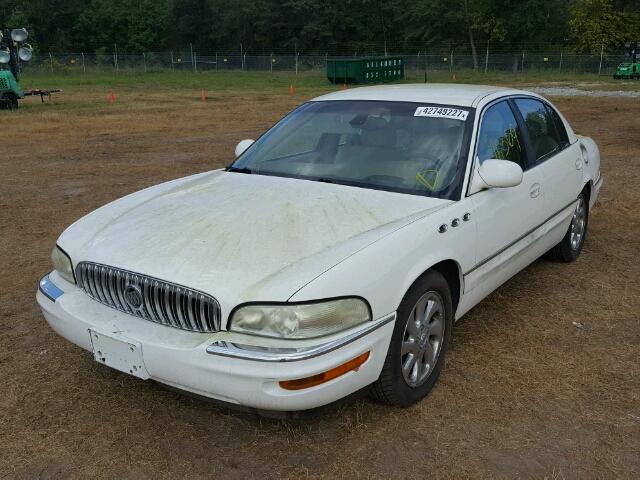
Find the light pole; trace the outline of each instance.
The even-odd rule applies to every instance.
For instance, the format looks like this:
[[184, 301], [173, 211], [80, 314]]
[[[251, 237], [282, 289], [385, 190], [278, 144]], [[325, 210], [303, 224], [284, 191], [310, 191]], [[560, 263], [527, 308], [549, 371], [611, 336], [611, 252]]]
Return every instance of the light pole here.
[[28, 37], [27, 29], [21, 28], [10, 29], [4, 26], [0, 31], [0, 64], [9, 64], [9, 67], [16, 81], [19, 79], [19, 66], [18, 61], [21, 60], [25, 62], [31, 60], [33, 54], [33, 50], [31, 46], [25, 42]]

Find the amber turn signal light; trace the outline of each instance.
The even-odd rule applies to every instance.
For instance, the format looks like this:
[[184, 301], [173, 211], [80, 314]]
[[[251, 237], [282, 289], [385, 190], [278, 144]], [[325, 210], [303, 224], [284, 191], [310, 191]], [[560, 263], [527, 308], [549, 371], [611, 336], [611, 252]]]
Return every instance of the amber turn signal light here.
[[299, 390], [312, 387], [329, 381], [345, 374], [353, 370], [357, 370], [360, 366], [366, 362], [370, 355], [370, 352], [365, 352], [357, 357], [328, 371], [308, 377], [292, 380], [280, 381], [279, 384], [281, 388], [289, 390]]

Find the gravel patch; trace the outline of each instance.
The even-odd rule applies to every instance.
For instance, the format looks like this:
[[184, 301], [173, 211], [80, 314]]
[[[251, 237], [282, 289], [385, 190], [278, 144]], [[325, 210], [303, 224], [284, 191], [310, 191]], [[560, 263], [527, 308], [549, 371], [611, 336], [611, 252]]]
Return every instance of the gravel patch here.
[[528, 89], [543, 96], [566, 96], [570, 97], [577, 96], [602, 97], [621, 97], [640, 98], [640, 90], [632, 91], [624, 91], [620, 90], [616, 91], [594, 90], [586, 90], [569, 87], [533, 87]]

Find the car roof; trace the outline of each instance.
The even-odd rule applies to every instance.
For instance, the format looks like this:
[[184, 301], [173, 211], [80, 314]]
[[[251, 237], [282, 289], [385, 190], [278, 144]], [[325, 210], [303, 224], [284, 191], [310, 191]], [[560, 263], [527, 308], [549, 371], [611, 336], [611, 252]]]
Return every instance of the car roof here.
[[477, 105], [482, 98], [498, 93], [505, 95], [524, 94], [533, 95], [529, 92], [502, 87], [481, 85], [455, 84], [401, 84], [396, 85], [372, 86], [346, 89], [316, 97], [311, 101], [352, 100], [399, 101], [440, 104], [473, 107]]

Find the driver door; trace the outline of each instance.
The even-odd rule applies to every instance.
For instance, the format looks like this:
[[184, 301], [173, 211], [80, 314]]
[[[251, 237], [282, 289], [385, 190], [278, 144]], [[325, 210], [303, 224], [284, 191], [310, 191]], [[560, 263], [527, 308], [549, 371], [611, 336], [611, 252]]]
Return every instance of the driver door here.
[[532, 252], [532, 246], [537, 239], [537, 227], [544, 222], [544, 209], [541, 172], [539, 168], [531, 168], [524, 142], [521, 127], [517, 120], [508, 101], [503, 100], [489, 106], [482, 115], [476, 149], [476, 158], [473, 173], [486, 160], [495, 158], [512, 161], [519, 164], [523, 170], [523, 182], [515, 187], [486, 189], [475, 192], [469, 192], [476, 221], [477, 234], [475, 267], [465, 273], [465, 296], [469, 294], [470, 300], [475, 304], [539, 255]]

